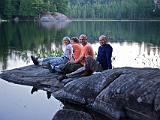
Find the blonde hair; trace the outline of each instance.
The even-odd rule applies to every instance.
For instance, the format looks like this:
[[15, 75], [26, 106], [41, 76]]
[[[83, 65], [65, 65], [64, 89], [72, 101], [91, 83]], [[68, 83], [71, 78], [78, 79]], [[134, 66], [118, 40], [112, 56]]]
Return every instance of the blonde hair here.
[[66, 36], [67, 37], [63, 37], [63, 41], [66, 40], [70, 43], [71, 43], [71, 41], [70, 37]]

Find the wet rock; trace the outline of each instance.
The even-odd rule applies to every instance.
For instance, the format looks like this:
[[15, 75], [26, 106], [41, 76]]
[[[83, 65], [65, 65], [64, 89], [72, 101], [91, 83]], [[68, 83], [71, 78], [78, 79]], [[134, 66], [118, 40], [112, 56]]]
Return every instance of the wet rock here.
[[59, 111], [55, 114], [55, 115], [52, 120], [92, 120], [92, 118], [89, 114], [82, 111], [78, 111], [69, 109], [63, 109]]

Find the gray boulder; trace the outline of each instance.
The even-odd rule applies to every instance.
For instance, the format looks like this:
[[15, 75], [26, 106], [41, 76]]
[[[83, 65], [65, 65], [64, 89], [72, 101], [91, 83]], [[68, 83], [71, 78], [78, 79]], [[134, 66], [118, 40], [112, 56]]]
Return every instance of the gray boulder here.
[[94, 102], [94, 100], [101, 91], [118, 77], [119, 77], [121, 73], [117, 71], [118, 72], [112, 71], [107, 71], [106, 74], [101, 73], [95, 74], [97, 75], [92, 75], [88, 77], [76, 78], [69, 82], [61, 89], [60, 90], [53, 93], [54, 97], [62, 101], [62, 102], [65, 101], [76, 104], [86, 105], [90, 106], [89, 105]]
[[[18, 68], [11, 70], [3, 71], [0, 75], [1, 78], [7, 81], [12, 82], [16, 84], [27, 85], [36, 87], [36, 88], [45, 90], [50, 91], [51, 86], [55, 86], [55, 89], [54, 90], [59, 89], [59, 86], [61, 86], [61, 82], [60, 84], [57, 80], [58, 74], [54, 74], [49, 72], [49, 70], [44, 68], [40, 66], [30, 65], [31, 66], [27, 66], [19, 68]], [[53, 91], [53, 89], [51, 90]]]
[[65, 15], [61, 13], [56, 12], [53, 14], [49, 12], [47, 12], [47, 13], [41, 16], [40, 21], [41, 22], [63, 22], [69, 20], [69, 18]]
[[42, 22], [55, 22], [56, 20], [52, 15], [48, 14], [43, 16], [40, 18], [41, 23]]
[[78, 111], [70, 109], [61, 109], [63, 110], [59, 110], [55, 115], [52, 120], [92, 120], [92, 118], [89, 114], [82, 111]]
[[65, 15], [61, 13], [55, 12], [53, 15], [56, 20], [59, 21], [63, 22], [64, 21], [69, 20], [69, 18]]
[[160, 118], [160, 90], [160, 70], [158, 69], [151, 69], [146, 68], [142, 69], [126, 68], [120, 69], [123, 73], [120, 77], [115, 80], [98, 95], [95, 100], [91, 108], [107, 116], [109, 116], [113, 118], [119, 119], [122, 117], [128, 117], [137, 120], [159, 120]]
[[75, 78], [66, 79], [61, 82], [57, 81], [56, 77], [59, 75], [50, 73], [48, 70], [38, 66], [31, 65], [31, 66], [24, 67], [11, 70], [5, 71], [0, 75], [1, 78], [10, 82], [13, 82], [17, 84], [29, 85], [48, 91], [52, 92], [53, 96], [54, 96], [59, 100], [63, 102], [67, 102], [77, 104], [86, 108], [92, 109], [94, 111], [116, 120], [123, 118], [124, 119], [128, 118], [138, 120], [160, 120], [160, 70], [151, 68], [116, 68], [111, 70], [107, 70], [101, 73], [98, 73], [87, 77]]

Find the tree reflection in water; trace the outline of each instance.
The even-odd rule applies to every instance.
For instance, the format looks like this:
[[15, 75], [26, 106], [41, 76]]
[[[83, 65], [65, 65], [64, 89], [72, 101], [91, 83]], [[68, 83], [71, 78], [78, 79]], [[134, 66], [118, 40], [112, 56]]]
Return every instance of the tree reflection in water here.
[[[149, 61], [154, 62], [155, 65], [151, 65], [150, 67], [157, 67], [160, 65], [155, 61], [158, 61], [159, 57], [158, 53], [160, 48], [160, 40], [159, 36], [160, 32], [159, 27], [160, 29], [160, 22], [127, 22], [91, 21], [75, 21], [70, 23], [46, 23], [43, 25], [39, 23], [31, 22], [7, 23], [1, 23], [0, 28], [0, 62], [3, 67], [1, 69], [6, 69], [9, 64], [17, 59], [17, 61], [23, 61], [27, 65], [30, 60], [30, 55], [33, 54], [37, 55], [46, 56], [54, 51], [61, 51], [63, 46], [62, 45], [62, 37], [67, 36], [73, 37], [74, 36], [78, 36], [83, 33], [87, 34], [89, 42], [93, 45], [95, 50], [99, 49], [98, 48], [99, 44], [96, 44], [99, 35], [104, 34], [110, 36], [110, 43], [115, 46], [114, 51], [116, 53], [122, 52], [118, 55], [118, 54], [114, 55], [115, 60], [113, 62], [115, 67], [124, 65], [119, 62], [119, 56], [124, 58], [125, 57], [139, 61], [142, 60], [141, 56], [143, 56], [143, 52], [149, 56], [157, 56], [157, 59], [150, 59]], [[130, 53], [133, 48], [135, 52], [136, 51], [140, 51], [136, 56]], [[149, 62], [147, 64], [148, 57], [143, 58], [144, 63], [149, 65]], [[139, 62], [140, 66], [142, 67], [143, 62]], [[60, 52], [55, 52], [57, 53], [53, 55], [58, 55]], [[128, 58], [128, 62], [132, 63]], [[127, 56], [124, 54], [122, 54], [126, 52]], [[49, 26], [49, 29], [45, 28]], [[124, 49], [124, 45], [127, 47]], [[135, 48], [135, 44], [137, 44]], [[23, 67], [23, 62], [22, 65]]]

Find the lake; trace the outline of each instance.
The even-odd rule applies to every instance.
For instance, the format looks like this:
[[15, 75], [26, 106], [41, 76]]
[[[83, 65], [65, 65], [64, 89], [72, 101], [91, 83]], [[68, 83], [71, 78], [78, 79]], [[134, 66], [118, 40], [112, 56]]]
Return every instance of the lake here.
[[[74, 22], [62, 23], [46, 23], [42, 24], [34, 22], [24, 22], [14, 23], [10, 22], [0, 23], [0, 71], [7, 70], [24, 66], [31, 65], [32, 63], [30, 58], [31, 54], [43, 53], [52, 51], [53, 50], [62, 50], [62, 38], [65, 36], [73, 37], [74, 36], [78, 36], [82, 33], [88, 35], [88, 40], [92, 45], [94, 49], [96, 54], [99, 46], [98, 37], [102, 34], [109, 36], [109, 44], [111, 44], [113, 48], [113, 52], [112, 63], [114, 68], [119, 67], [145, 67], [160, 68], [160, 22], [156, 21], [72, 21]], [[18, 119], [28, 120], [28, 119], [32, 120], [36, 119], [41, 120], [51, 120], [54, 115], [63, 105], [58, 101], [52, 97], [52, 98], [48, 100], [44, 91], [39, 91], [31, 95], [30, 92], [32, 88], [28, 86], [24, 86], [18, 85], [4, 81], [0, 78], [0, 120], [20, 120]]]

